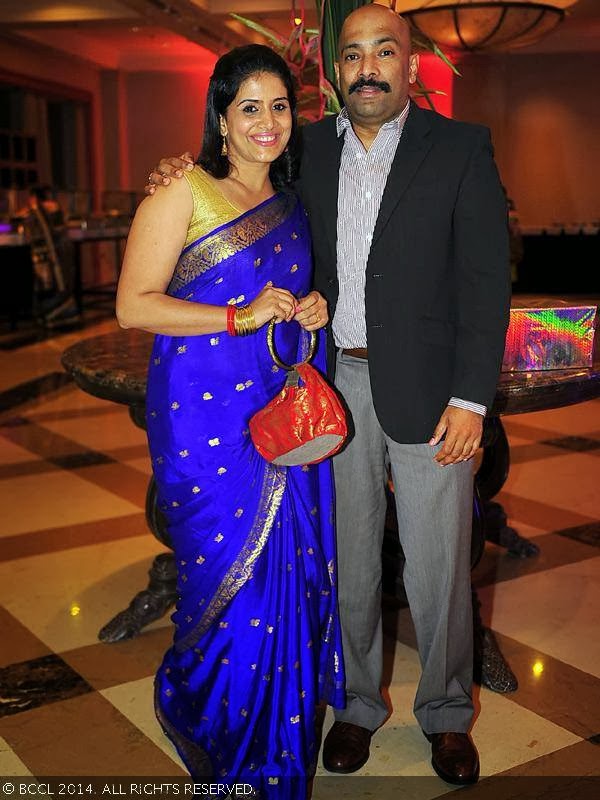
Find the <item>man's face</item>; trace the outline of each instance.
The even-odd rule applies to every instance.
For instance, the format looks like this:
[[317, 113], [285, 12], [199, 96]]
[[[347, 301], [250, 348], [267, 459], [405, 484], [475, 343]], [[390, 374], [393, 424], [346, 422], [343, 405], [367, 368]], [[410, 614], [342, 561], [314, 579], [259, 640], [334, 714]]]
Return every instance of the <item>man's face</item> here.
[[345, 105], [352, 121], [367, 126], [381, 125], [399, 114], [405, 106], [408, 98], [409, 83], [415, 83], [418, 67], [418, 56], [411, 53], [410, 37], [407, 24], [393, 12], [378, 5], [369, 5], [361, 8], [349, 15], [343, 25], [339, 43], [339, 61], [336, 65], [336, 75]]

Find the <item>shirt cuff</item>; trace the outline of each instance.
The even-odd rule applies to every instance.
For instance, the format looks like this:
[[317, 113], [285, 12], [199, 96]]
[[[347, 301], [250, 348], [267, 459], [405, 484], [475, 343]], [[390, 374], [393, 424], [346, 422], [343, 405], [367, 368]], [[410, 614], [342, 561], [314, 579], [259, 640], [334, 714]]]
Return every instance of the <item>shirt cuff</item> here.
[[487, 412], [487, 407], [483, 405], [473, 402], [464, 400], [460, 398], [451, 397], [448, 403], [448, 405], [472, 411], [483, 416], [485, 416]]

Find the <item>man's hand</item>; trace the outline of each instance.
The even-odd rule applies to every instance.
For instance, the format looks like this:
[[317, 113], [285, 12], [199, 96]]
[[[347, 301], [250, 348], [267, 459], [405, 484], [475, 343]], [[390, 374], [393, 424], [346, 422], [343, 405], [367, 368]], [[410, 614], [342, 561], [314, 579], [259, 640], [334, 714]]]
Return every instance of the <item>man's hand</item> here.
[[298, 302], [294, 319], [307, 331], [312, 331], [317, 330], [323, 327], [328, 323], [329, 319], [327, 307], [327, 302], [319, 292], [313, 290], [308, 295]]
[[193, 170], [194, 166], [194, 160], [192, 155], [188, 150], [179, 157], [164, 158], [160, 160], [158, 167], [150, 172], [148, 177], [148, 181], [143, 191], [148, 195], [152, 195], [155, 191], [157, 186], [170, 184], [171, 178], [182, 178], [184, 170], [189, 171]]
[[483, 416], [473, 411], [448, 405], [443, 413], [435, 429], [434, 434], [429, 444], [433, 446], [437, 445], [445, 434], [444, 444], [434, 458], [442, 466], [458, 463], [471, 459], [475, 454], [480, 444], [483, 430]]

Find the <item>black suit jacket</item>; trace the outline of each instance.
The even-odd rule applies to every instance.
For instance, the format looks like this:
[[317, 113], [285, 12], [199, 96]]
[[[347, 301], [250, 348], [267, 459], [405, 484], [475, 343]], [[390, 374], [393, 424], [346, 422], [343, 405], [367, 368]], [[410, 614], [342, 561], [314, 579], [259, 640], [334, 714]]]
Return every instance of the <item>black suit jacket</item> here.
[[[509, 249], [506, 201], [495, 164], [488, 128], [457, 122], [412, 104], [393, 162], [380, 207], [366, 270], [365, 297], [370, 379], [376, 413], [384, 431], [399, 443], [427, 442], [451, 396], [491, 406], [494, 397], [504, 346], [510, 301]], [[343, 137], [337, 138], [334, 116], [303, 128], [303, 151], [298, 188], [310, 219], [313, 242], [316, 288], [327, 298], [332, 319], [338, 296], [336, 257], [338, 182]], [[333, 345], [330, 332], [330, 366]]]

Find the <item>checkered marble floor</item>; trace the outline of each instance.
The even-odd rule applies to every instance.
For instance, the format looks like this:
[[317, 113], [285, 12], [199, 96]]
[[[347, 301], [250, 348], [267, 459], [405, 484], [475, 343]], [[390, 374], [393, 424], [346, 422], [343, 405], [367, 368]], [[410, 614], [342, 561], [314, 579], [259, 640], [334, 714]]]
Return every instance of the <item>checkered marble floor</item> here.
[[[185, 769], [153, 717], [151, 680], [172, 635], [168, 614], [133, 640], [109, 645], [98, 642], [98, 629], [145, 587], [152, 558], [165, 549], [147, 530], [143, 512], [149, 468], [144, 432], [133, 426], [126, 408], [88, 396], [65, 378], [60, 366], [60, 352], [79, 337], [115, 329], [109, 320], [91, 329], [0, 353], [0, 642], [0, 776], [185, 776]], [[490, 543], [472, 578], [481, 598], [483, 619], [495, 632], [503, 652], [520, 681], [517, 693], [502, 695], [475, 687], [477, 714], [473, 735], [481, 756], [482, 782], [470, 792], [480, 796], [511, 776], [550, 776], [549, 797], [585, 797], [585, 782], [574, 785], [566, 795], [556, 793], [560, 781], [600, 775], [600, 400], [560, 409], [504, 419], [513, 461], [508, 481], [498, 498], [516, 531], [540, 545], [539, 556], [518, 560]], [[314, 798], [383, 798], [391, 776], [409, 776], [421, 782], [403, 784], [403, 797], [436, 798], [452, 789], [431, 774], [429, 747], [410, 711], [420, 670], [408, 608], [386, 608], [386, 687], [394, 712], [373, 740], [371, 760], [359, 773], [328, 783], [320, 767], [314, 789]]]

